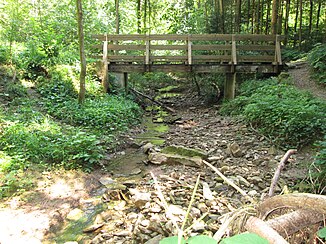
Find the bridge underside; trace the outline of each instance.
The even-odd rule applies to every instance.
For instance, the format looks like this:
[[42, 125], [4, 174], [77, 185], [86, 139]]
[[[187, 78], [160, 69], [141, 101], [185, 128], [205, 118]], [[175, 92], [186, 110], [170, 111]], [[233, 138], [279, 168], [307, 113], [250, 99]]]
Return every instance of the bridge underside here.
[[228, 64], [195, 64], [191, 65], [181, 64], [152, 64], [148, 65], [144, 64], [137, 64], [115, 63], [108, 63], [108, 69], [110, 72], [123, 73], [128, 73], [137, 72], [141, 73], [146, 72], [186, 72], [201, 73], [256, 73], [275, 74], [279, 73], [282, 68], [282, 65], [266, 64], [240, 64], [236, 65]]

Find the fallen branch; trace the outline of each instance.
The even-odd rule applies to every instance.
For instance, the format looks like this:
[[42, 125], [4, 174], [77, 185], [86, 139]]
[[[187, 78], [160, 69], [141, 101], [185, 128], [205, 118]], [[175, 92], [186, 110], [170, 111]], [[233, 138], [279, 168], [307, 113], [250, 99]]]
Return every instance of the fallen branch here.
[[282, 208], [301, 209], [312, 210], [310, 211], [318, 212], [322, 215], [326, 215], [326, 196], [306, 193], [295, 193], [293, 194], [280, 195], [269, 198], [265, 200], [259, 205], [258, 210], [259, 216], [264, 219], [271, 213], [275, 210]]
[[266, 239], [272, 244], [286, 244], [288, 243], [279, 233], [269, 226], [268, 227], [267, 223], [260, 219], [252, 216], [247, 220], [245, 227], [248, 231], [256, 234]]
[[279, 179], [280, 175], [281, 172], [285, 165], [285, 164], [291, 155], [296, 153], [298, 151], [294, 149], [291, 149], [286, 152], [286, 153], [282, 158], [278, 166], [278, 167], [275, 172], [274, 175], [273, 179], [272, 179], [269, 191], [268, 196], [271, 197], [274, 195], [275, 188]]
[[177, 112], [173, 109], [167, 106], [160, 102], [155, 100], [155, 99], [150, 97], [150, 96], [144, 94], [132, 88], [128, 88], [137, 95], [144, 97], [153, 102], [164, 108], [166, 110], [172, 113], [176, 113]]
[[318, 212], [309, 210], [300, 209], [293, 212], [288, 213], [273, 219], [268, 220], [266, 223], [267, 224], [279, 233], [281, 236], [286, 237], [293, 234], [298, 231], [308, 226], [310, 226], [319, 222], [325, 219], [326, 216]]
[[244, 191], [230, 180], [225, 176], [215, 167], [211, 164], [204, 160], [202, 162], [208, 166], [216, 172], [227, 184], [231, 186], [235, 189], [242, 195], [250, 201], [251, 203], [256, 204], [256, 201], [252, 198]]

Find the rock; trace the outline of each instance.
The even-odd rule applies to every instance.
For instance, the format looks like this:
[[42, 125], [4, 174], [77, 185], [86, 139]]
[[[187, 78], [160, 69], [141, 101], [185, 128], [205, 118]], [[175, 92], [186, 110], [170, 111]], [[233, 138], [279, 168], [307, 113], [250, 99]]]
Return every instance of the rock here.
[[208, 154], [204, 151], [197, 149], [188, 148], [183, 146], [169, 146], [162, 149], [162, 153], [168, 154], [172, 154], [189, 157], [199, 157], [203, 159], [207, 159], [208, 158]]
[[258, 176], [253, 176], [247, 179], [253, 183], [253, 184], [257, 184], [263, 182], [262, 178], [261, 178]]
[[110, 190], [126, 190], [126, 186], [117, 182], [111, 178], [104, 176], [106, 177], [101, 177], [99, 180], [100, 183]]
[[200, 222], [196, 222], [193, 226], [193, 228], [192, 226], [193, 231], [197, 232], [201, 232], [205, 230], [206, 225], [204, 221], [198, 221]]
[[127, 175], [136, 175], [141, 173], [143, 171], [139, 168], [136, 168], [132, 169], [130, 173]]
[[252, 197], [254, 197], [258, 195], [258, 192], [256, 190], [252, 190], [248, 192], [248, 195]]
[[191, 212], [190, 212], [193, 218], [199, 218], [201, 216], [201, 212], [198, 208], [192, 207], [191, 210]]
[[210, 189], [208, 184], [206, 182], [202, 182], [203, 188], [203, 197], [208, 200], [210, 200], [214, 199], [213, 195]]
[[148, 160], [153, 164], [157, 164], [159, 165], [167, 162], [167, 156], [165, 154], [159, 153], [150, 153], [148, 157]]
[[132, 196], [131, 198], [133, 201], [136, 207], [140, 209], [144, 207], [146, 203], [150, 201], [151, 199], [151, 193], [144, 192], [140, 192], [139, 190], [132, 188], [130, 188], [129, 191], [130, 192]]
[[113, 234], [113, 235], [118, 236], [127, 236], [131, 235], [130, 231], [126, 230], [124, 230], [114, 233]]
[[166, 213], [167, 216], [176, 215], [181, 215], [185, 216], [186, 212], [187, 211], [185, 211], [180, 207], [182, 206], [174, 205], [170, 204], [172, 205], [169, 205], [169, 206]]
[[149, 143], [145, 144], [142, 148], [142, 149], [145, 154], [149, 154], [149, 152], [151, 152], [154, 147], [155, 146], [151, 143]]
[[95, 224], [88, 227], [83, 230], [84, 233], [89, 233], [95, 231], [104, 226], [104, 223], [100, 224]]
[[215, 162], [221, 160], [225, 159], [224, 158], [224, 157], [220, 155], [221, 156], [212, 156], [207, 159], [207, 161], [211, 162]]
[[158, 235], [149, 240], [144, 243], [146, 244], [159, 244], [160, 240], [164, 239], [162, 238], [164, 237], [160, 234], [161, 235]]
[[241, 150], [239, 145], [237, 143], [233, 142], [233, 143], [228, 145], [228, 150], [232, 156], [233, 155], [235, 157], [241, 157], [243, 154]]
[[192, 157], [188, 157], [179, 155], [166, 154], [162, 153], [150, 153], [148, 158], [151, 163], [156, 164], [180, 164], [188, 166], [197, 167], [201, 166], [202, 164], [202, 160], [200, 157], [196, 156]]
[[247, 187], [251, 186], [250, 185], [250, 183], [243, 177], [239, 175], [236, 177], [239, 179], [239, 183]]
[[83, 218], [84, 212], [80, 209], [76, 208], [72, 210], [68, 213], [68, 214], [66, 218], [71, 221], [76, 221], [80, 219], [82, 216]]
[[[225, 165], [226, 166], [222, 166], [219, 170], [222, 172], [220, 173], [226, 173], [224, 172], [229, 171], [230, 167]], [[224, 182], [224, 181], [225, 180], [221, 181]]]
[[140, 225], [145, 226], [143, 227], [148, 227], [150, 225], [150, 221], [146, 219], [144, 221], [143, 219], [140, 223]]
[[205, 203], [199, 203], [198, 202], [197, 207], [201, 212], [201, 213], [205, 213], [208, 212], [208, 208]]

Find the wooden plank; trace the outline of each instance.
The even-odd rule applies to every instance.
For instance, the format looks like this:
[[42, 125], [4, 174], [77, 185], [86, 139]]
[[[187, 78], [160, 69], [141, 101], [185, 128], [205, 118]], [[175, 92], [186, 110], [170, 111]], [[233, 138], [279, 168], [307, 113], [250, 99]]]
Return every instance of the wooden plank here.
[[109, 44], [108, 47], [108, 49], [113, 50], [134, 50], [145, 51], [146, 47], [146, 45], [125, 45], [113, 44]]
[[227, 61], [227, 62], [231, 60], [231, 56], [229, 55], [194, 55], [193, 57], [193, 61], [199, 61], [210, 62], [214, 62]]
[[275, 58], [275, 56], [271, 55], [251, 55], [253, 56], [247, 55], [240, 55], [242, 56], [238, 56], [238, 63], [245, 62], [251, 62], [255, 63], [264, 62], [270, 62], [270, 63], [274, 62]]
[[206, 44], [208, 45], [200, 44], [193, 44], [192, 49], [195, 50], [208, 50], [212, 51], [223, 50], [231, 50], [232, 48], [233, 47], [229, 44], [222, 45], [220, 44], [215, 44], [217, 45], [211, 44]]
[[111, 62], [144, 62], [145, 60], [145, 56], [128, 55], [112, 55], [108, 56], [108, 61]]
[[189, 57], [182, 55], [184, 56], [174, 56], [169, 55], [165, 56], [150, 56], [151, 61], [163, 61], [168, 62], [181, 61], [186, 62], [188, 58]]
[[248, 51], [275, 51], [275, 45], [237, 45], [237, 49], [239, 50]]
[[187, 45], [151, 45], [151, 50], [187, 50], [188, 46], [187, 48]]

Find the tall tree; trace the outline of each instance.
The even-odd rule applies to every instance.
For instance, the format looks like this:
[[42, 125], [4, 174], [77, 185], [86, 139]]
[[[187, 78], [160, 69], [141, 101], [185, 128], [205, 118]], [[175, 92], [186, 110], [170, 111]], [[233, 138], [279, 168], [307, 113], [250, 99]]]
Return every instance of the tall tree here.
[[319, 23], [321, 10], [321, 6], [322, 0], [318, 0], [318, 6], [317, 15], [316, 20], [317, 18], [316, 23], [316, 29], [319, 29]]
[[116, 20], [115, 18], [116, 24], [115, 33], [118, 34], [119, 34], [120, 30], [120, 21], [119, 6], [119, 0], [115, 0], [115, 12]]
[[80, 74], [80, 86], [79, 95], [78, 99], [79, 103], [83, 103], [85, 99], [86, 88], [85, 88], [86, 68], [86, 61], [84, 45], [84, 40], [83, 21], [83, 17], [82, 4], [81, 0], [76, 0], [77, 12], [78, 33], [79, 45], [79, 50], [81, 67]]
[[236, 0], [236, 4], [235, 17], [235, 31], [236, 33], [240, 33], [241, 31], [241, 0]]
[[272, 18], [271, 22], [272, 34], [277, 34], [278, 30], [277, 31], [278, 23], [279, 6], [279, 0], [273, 0], [272, 5]]
[[301, 50], [302, 36], [302, 31], [303, 15], [303, 0], [299, 0], [299, 47]]
[[310, 0], [310, 4], [309, 17], [309, 29], [308, 27], [309, 32], [308, 32], [309, 34], [309, 36], [312, 30], [313, 15], [313, 0]]

